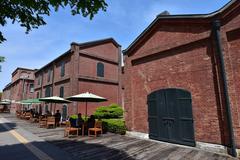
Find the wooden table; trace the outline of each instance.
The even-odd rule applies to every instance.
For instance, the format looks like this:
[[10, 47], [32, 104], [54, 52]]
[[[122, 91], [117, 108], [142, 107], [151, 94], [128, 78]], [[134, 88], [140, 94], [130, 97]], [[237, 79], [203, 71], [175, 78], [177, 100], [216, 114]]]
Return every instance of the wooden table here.
[[85, 127], [87, 130], [87, 122], [84, 122], [82, 125], [82, 136], [84, 136]]

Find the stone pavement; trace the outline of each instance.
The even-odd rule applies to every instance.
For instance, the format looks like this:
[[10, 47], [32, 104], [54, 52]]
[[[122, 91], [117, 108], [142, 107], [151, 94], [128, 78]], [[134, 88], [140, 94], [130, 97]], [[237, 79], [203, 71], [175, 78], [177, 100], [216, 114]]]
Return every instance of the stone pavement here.
[[74, 159], [66, 152], [65, 152], [59, 148], [47, 142], [41, 138], [35, 135], [12, 122], [4, 118], [0, 115], [0, 159], [7, 160], [70, 160]]
[[0, 124], [0, 156], [2, 160], [2, 158], [5, 160], [13, 160], [17, 159], [32, 160], [38, 160], [38, 158], [29, 150], [23, 145], [25, 144], [20, 143], [17, 139], [10, 134], [9, 134], [8, 130], [7, 130], [3, 127], [1, 123]]
[[[172, 144], [149, 140], [144, 140], [126, 136], [111, 134], [105, 134], [98, 138], [83, 136], [68, 138], [63, 137], [63, 128], [50, 129], [40, 128], [35, 123], [31, 123], [28, 121], [17, 119], [15, 115], [9, 114], [0, 114], [0, 117], [5, 117], [15, 128], [20, 128], [26, 132], [31, 133], [31, 137], [34, 139], [40, 139], [45, 141], [35, 145], [38, 147], [44, 152], [48, 153], [49, 157], [53, 157], [52, 152], [48, 152], [48, 148], [51, 147], [57, 150], [61, 150], [69, 159], [69, 155], [72, 159], [91, 160], [126, 160], [133, 160], [137, 159], [142, 160], [159, 160], [163, 159], [180, 160], [186, 160], [190, 159], [197, 160], [209, 160], [213, 159], [220, 160], [228, 160], [235, 159], [227, 155], [223, 155], [215, 153], [205, 151], [190, 147], [186, 147]], [[26, 137], [29, 135], [25, 135]]]

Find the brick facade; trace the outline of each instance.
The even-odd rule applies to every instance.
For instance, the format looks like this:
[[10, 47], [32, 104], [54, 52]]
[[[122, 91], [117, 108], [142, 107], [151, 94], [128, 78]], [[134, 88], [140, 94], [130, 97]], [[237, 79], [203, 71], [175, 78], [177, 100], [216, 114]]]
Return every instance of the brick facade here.
[[124, 86], [125, 90], [124, 95], [124, 107], [126, 112], [125, 116], [127, 128], [131, 131], [136, 131], [145, 133], [149, 133], [148, 121], [147, 96], [154, 91], [166, 88], [182, 88], [192, 93], [192, 104], [195, 134], [195, 140], [198, 141], [224, 145], [228, 147], [228, 128], [226, 120], [226, 109], [224, 105], [223, 84], [221, 77], [220, 65], [216, 49], [215, 41], [212, 30], [212, 21], [218, 18], [221, 22], [221, 37], [224, 55], [227, 78], [233, 123], [235, 139], [238, 148], [240, 148], [240, 109], [239, 105], [240, 89], [239, 79], [240, 65], [240, 5], [239, 1], [233, 1], [227, 6], [213, 14], [194, 17], [195, 16], [158, 16], [154, 22], [125, 50], [125, 55], [124, 80], [125, 78]]
[[26, 99], [34, 98], [34, 77], [35, 79], [34, 73], [36, 70], [29, 69], [25, 68], [17, 68], [12, 74], [12, 80], [3, 90], [3, 99], [8, 99], [12, 101], [13, 101], [13, 103], [11, 105], [11, 111], [13, 111], [21, 109], [22, 105], [15, 103], [14, 102], [16, 102]]
[[[45, 92], [47, 87], [52, 87], [51, 96], [60, 96], [60, 88], [63, 87], [64, 89], [64, 97], [67, 97], [85, 92], [91, 92], [100, 96], [107, 98], [108, 100], [107, 102], [97, 103], [88, 103], [88, 115], [93, 114], [97, 106], [108, 105], [112, 103], [117, 103], [121, 105], [121, 92], [120, 85], [121, 65], [120, 46], [112, 38], [83, 43], [72, 43], [70, 50], [46, 65], [35, 73], [35, 97], [39, 96], [40, 97], [46, 97]], [[78, 112], [85, 114], [85, 103], [75, 102], [67, 104], [68, 111], [68, 115], [75, 114]], [[100, 61], [104, 66], [104, 76], [102, 77], [97, 76], [97, 65]], [[64, 61], [65, 65], [65, 74], [61, 77], [61, 66]], [[56, 104], [56, 111], [58, 108], [62, 113], [63, 104]], [[52, 108], [52, 113], [55, 104], [49, 104]], [[50, 71], [51, 77], [51, 81], [48, 77]], [[45, 107], [42, 107], [45, 113]], [[48, 108], [50, 111], [50, 107]]]

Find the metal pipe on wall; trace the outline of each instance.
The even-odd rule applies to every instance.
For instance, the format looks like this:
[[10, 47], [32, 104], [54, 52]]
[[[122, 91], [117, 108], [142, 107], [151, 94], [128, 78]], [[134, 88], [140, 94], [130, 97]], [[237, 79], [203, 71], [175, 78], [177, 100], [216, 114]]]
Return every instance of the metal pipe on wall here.
[[216, 45], [216, 49], [219, 57], [220, 63], [221, 74], [223, 82], [224, 97], [226, 108], [227, 117], [227, 121], [229, 129], [229, 135], [231, 154], [234, 158], [235, 157], [237, 156], [236, 149], [234, 134], [232, 120], [231, 108], [230, 103], [228, 90], [226, 74], [225, 68], [224, 64], [225, 65], [222, 48], [221, 37], [220, 28], [221, 30], [221, 24], [219, 20], [215, 20], [214, 22], [213, 20], [213, 33]]

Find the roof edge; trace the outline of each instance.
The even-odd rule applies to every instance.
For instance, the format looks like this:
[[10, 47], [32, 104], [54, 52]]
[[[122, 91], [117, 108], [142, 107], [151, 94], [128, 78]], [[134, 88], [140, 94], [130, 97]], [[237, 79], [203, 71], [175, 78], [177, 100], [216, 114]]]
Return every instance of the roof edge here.
[[17, 71], [17, 70], [21, 70], [32, 71], [36, 71], [38, 69], [32, 69], [20, 67], [17, 67], [12, 73], [13, 76]]
[[41, 71], [46, 68], [46, 67], [50, 65], [54, 62], [66, 55], [70, 53], [71, 53], [71, 49], [68, 50], [59, 56], [48, 63], [36, 71], [35, 74], [39, 73]]
[[201, 18], [205, 19], [214, 17], [220, 14], [228, 8], [233, 4], [239, 0], [232, 0], [219, 9], [213, 12], [206, 14], [188, 14], [170, 15], [160, 15], [160, 14], [156, 16], [156, 18], [152, 21], [148, 27], [144, 29], [142, 33], [125, 49], [122, 51], [124, 55], [128, 55], [128, 53], [133, 46], [145, 35], [147, 31], [151, 29], [159, 19], [190, 19]]
[[91, 41], [90, 41], [82, 43], [72, 42], [71, 45], [77, 45], [81, 47], [86, 47], [95, 45], [107, 42], [111, 42], [117, 47], [121, 47], [121, 45], [117, 43], [115, 39], [111, 37], [109, 38], [102, 39]]
[[[114, 39], [110, 37], [110, 38], [103, 39], [92, 41], [81, 43], [72, 42], [70, 45], [76, 45], [84, 47], [87, 46], [95, 45], [101, 43], [103, 43], [109, 41], [114, 42], [112, 43], [118, 47], [120, 47], [122, 46], [118, 44]], [[70, 53], [71, 53], [71, 49], [69, 49], [69, 50], [59, 56], [48, 63], [36, 71], [35, 74], [39, 73], [41, 71], [46, 68], [46, 67], [50, 65], [54, 62], [66, 55]]]
[[12, 85], [12, 82], [8, 83], [2, 90], [3, 92], [7, 89]]

